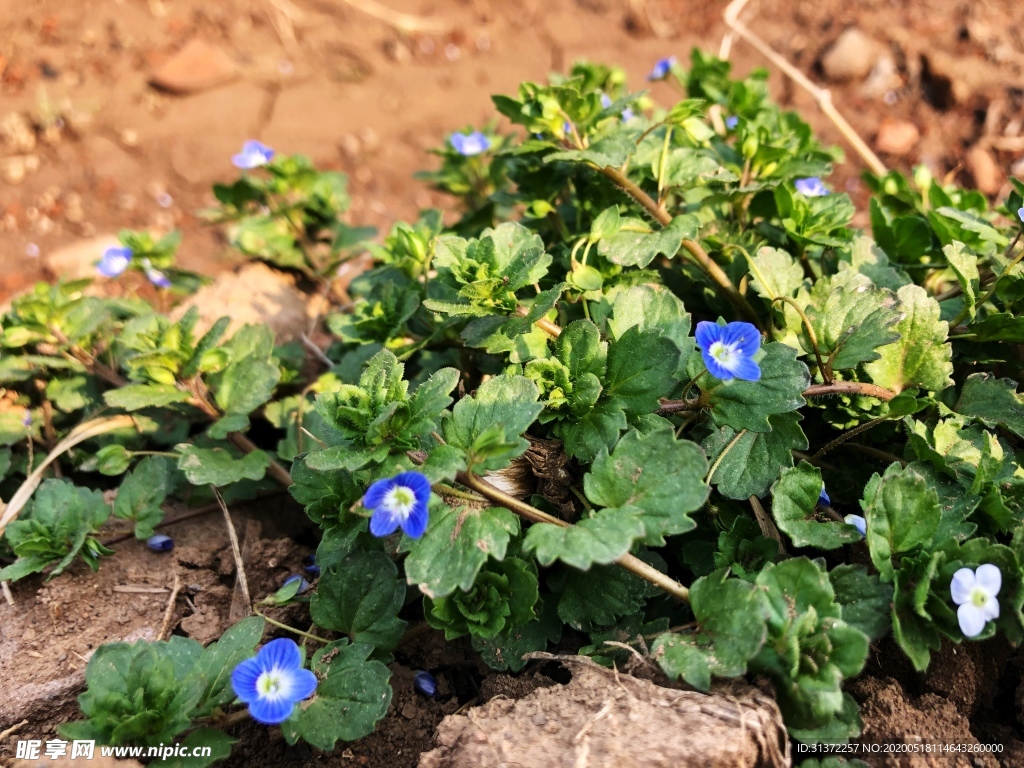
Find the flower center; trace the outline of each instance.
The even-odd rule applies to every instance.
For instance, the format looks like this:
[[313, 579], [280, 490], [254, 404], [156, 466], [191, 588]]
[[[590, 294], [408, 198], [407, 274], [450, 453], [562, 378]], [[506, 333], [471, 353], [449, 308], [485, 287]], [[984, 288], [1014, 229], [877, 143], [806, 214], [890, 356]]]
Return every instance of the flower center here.
[[415, 504], [415, 495], [411, 489], [405, 486], [396, 486], [389, 491], [384, 500], [384, 506], [392, 513], [400, 516], [404, 518], [410, 514]]
[[984, 607], [987, 603], [989, 599], [988, 595], [983, 589], [976, 589], [972, 591], [970, 600], [973, 605], [979, 608]]
[[258, 677], [256, 685], [257, 690], [263, 697], [273, 697], [277, 695], [283, 685], [278, 671], [275, 669], [263, 673]]
[[722, 341], [716, 341], [710, 345], [708, 351], [711, 357], [712, 357], [721, 364], [726, 367], [732, 362], [735, 355], [735, 350], [730, 346], [725, 345]]

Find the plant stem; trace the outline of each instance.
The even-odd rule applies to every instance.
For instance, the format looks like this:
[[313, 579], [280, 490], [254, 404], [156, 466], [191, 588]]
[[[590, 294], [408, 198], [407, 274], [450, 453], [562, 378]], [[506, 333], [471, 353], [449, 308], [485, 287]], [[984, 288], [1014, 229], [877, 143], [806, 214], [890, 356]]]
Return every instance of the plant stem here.
[[814, 454], [812, 459], [817, 459], [839, 445], [857, 435], [867, 431], [888, 419], [875, 419], [858, 426], [841, 435], [827, 444]]
[[[882, 387], [869, 383], [846, 381], [836, 381], [829, 384], [813, 385], [804, 390], [802, 394], [804, 398], [811, 398], [847, 394], [857, 394], [873, 397], [887, 402], [896, 397], [896, 393]], [[707, 406], [698, 398], [690, 400], [662, 400], [657, 414], [662, 416], [679, 412], [699, 410]]]
[[[558, 338], [562, 332], [562, 328], [556, 324], [544, 318], [542, 318], [533, 323], [539, 328], [554, 338]], [[513, 314], [520, 317], [527, 317], [529, 310], [525, 307], [519, 306]]]
[[331, 641], [309, 633], [295, 628], [273, 619], [254, 607], [252, 610], [255, 615], [263, 618], [267, 623], [297, 635], [328, 645]]
[[779, 296], [772, 300], [773, 305], [776, 301], [781, 301], [791, 305], [801, 318], [813, 348], [814, 353], [817, 361], [818, 367], [825, 384], [832, 384], [832, 378], [831, 363], [827, 367], [822, 359], [818, 344], [817, 338], [809, 319], [803, 309], [792, 298], [784, 296]]
[[[1011, 272], [1010, 271], [1024, 258], [1024, 248], [994, 280], [984, 296], [977, 301], [975, 306], [980, 307], [988, 301], [994, 294], [1000, 280]], [[968, 305], [965, 302], [964, 306], [954, 319], [949, 322], [949, 327], [954, 327], [960, 324], [967, 318], [969, 311]], [[1021, 233], [1019, 231], [1017, 236], [1011, 244], [1007, 252], [1007, 256], [1011, 252], [1021, 237]]]
[[[745, 318], [761, 330], [763, 329], [760, 319], [749, 303], [739, 292], [728, 276], [717, 263], [713, 261], [698, 243], [693, 240], [683, 239], [682, 246], [696, 261], [705, 272], [719, 287], [726, 297]], [[610, 167], [596, 168], [639, 204], [664, 227], [670, 225], [672, 216], [636, 184], [617, 169]]]

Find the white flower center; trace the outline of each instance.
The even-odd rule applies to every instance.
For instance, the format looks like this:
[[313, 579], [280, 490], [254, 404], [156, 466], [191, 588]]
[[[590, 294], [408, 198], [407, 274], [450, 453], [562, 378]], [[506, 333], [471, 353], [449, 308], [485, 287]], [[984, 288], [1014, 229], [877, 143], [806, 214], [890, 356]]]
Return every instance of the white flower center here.
[[724, 367], [728, 368], [734, 363], [734, 359], [736, 354], [734, 349], [720, 341], [716, 341], [710, 345], [708, 351], [710, 355]]
[[977, 587], [971, 592], [970, 599], [971, 604], [979, 608], [985, 607], [989, 601], [990, 597], [984, 589]]
[[386, 495], [383, 502], [384, 508], [393, 514], [404, 519], [410, 515], [416, 502], [415, 495], [411, 489], [405, 486], [395, 486]]
[[257, 691], [265, 698], [278, 698], [279, 694], [283, 685], [279, 670], [275, 668], [269, 671], [263, 672], [258, 678], [256, 684]]

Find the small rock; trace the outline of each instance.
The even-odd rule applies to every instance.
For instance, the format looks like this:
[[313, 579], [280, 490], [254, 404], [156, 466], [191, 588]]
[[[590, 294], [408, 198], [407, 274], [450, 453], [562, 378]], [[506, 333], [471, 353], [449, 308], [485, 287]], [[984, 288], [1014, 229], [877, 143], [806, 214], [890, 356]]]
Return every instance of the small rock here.
[[32, 152], [36, 145], [36, 137], [31, 125], [25, 116], [16, 112], [11, 112], [0, 121], [0, 137], [7, 148], [16, 153]]
[[990, 152], [982, 146], [976, 145], [966, 151], [965, 160], [966, 167], [971, 175], [978, 190], [989, 196], [993, 196], [999, 192], [1003, 183], [1003, 172]]
[[904, 156], [912, 150], [920, 138], [920, 133], [916, 125], [907, 121], [897, 120], [886, 118], [882, 123], [876, 137], [876, 147], [880, 152], [897, 156]]
[[880, 55], [880, 45], [856, 27], [850, 27], [843, 32], [822, 56], [821, 65], [826, 78], [834, 82], [841, 82], [864, 79], [873, 69]]
[[179, 51], [155, 70], [150, 77], [150, 83], [160, 88], [174, 93], [185, 94], [204, 91], [223, 84], [233, 79], [238, 73], [235, 63], [221, 48], [197, 38], [193, 38]]
[[117, 237], [113, 234], [105, 234], [100, 236], [68, 245], [49, 254], [44, 259], [44, 266], [55, 278], [70, 279], [70, 280], [96, 276], [96, 263], [102, 258], [103, 252], [107, 247], [119, 245]]

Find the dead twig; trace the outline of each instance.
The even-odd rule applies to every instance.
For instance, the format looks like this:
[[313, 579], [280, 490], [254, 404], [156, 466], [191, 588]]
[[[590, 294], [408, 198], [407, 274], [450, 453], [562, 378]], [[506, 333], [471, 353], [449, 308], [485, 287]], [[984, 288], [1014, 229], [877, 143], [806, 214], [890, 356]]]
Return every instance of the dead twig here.
[[157, 637], [158, 640], [165, 640], [169, 632], [178, 593], [180, 589], [180, 580], [179, 575], [175, 573], [170, 595], [165, 611], [160, 631]]
[[223, 513], [236, 565], [237, 582], [242, 593], [244, 601], [243, 613], [245, 617], [251, 615], [251, 598], [249, 593], [247, 580], [236, 530], [232, 521], [229, 510], [218, 489], [211, 485], [211, 489]]
[[346, 4], [406, 34], [444, 34], [451, 30], [451, 25], [448, 21], [430, 19], [410, 14], [395, 11], [373, 0], [341, 0]]
[[12, 606], [16, 605], [13, 596], [13, 595], [10, 589], [9, 582], [5, 581], [0, 582], [0, 588], [8, 605]]
[[[785, 58], [738, 19], [739, 14], [747, 4], [748, 0], [733, 0], [723, 13], [724, 22], [738, 35], [749, 43], [798, 85], [806, 90], [815, 100], [824, 114], [834, 123], [836, 127], [876, 175], [884, 175], [889, 171], [885, 165], [836, 108], [833, 103], [830, 91], [815, 84]], [[728, 48], [723, 40], [723, 50], [728, 53]]]
[[12, 735], [30, 722], [26, 719], [0, 732], [0, 741], [2, 741], [11, 735]]

